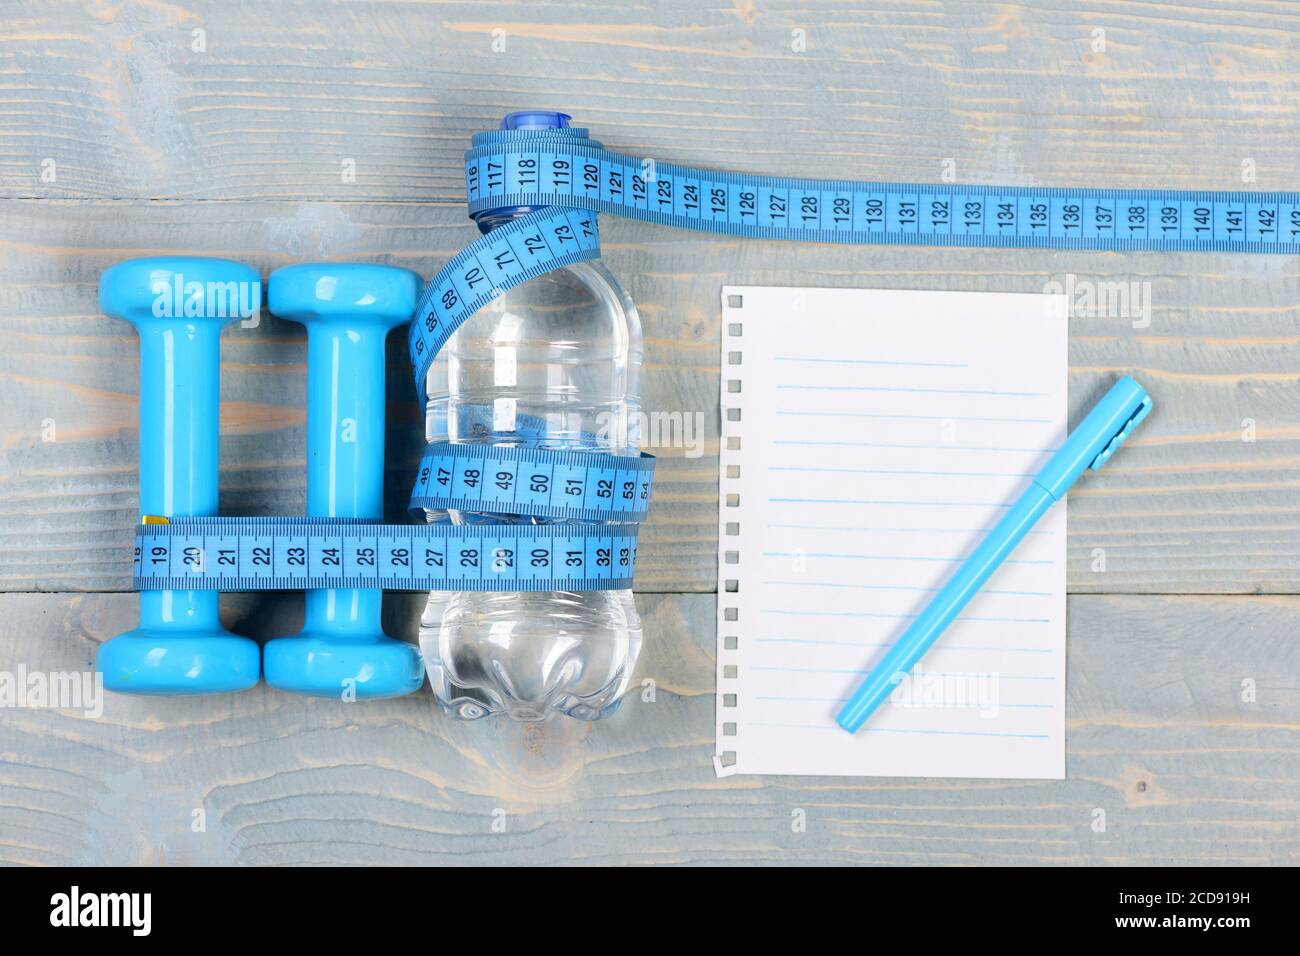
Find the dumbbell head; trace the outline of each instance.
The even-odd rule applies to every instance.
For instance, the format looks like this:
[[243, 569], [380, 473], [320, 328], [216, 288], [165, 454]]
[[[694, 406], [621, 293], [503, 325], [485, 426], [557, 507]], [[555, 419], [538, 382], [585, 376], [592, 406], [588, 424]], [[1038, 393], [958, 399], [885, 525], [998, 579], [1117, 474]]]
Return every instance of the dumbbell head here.
[[[312, 601], [323, 601], [324, 591], [308, 592], [308, 625], [300, 634], [268, 640], [263, 654], [267, 684], [281, 690], [333, 699], [381, 699], [404, 696], [420, 689], [424, 679], [423, 664], [416, 646], [388, 637], [378, 625], [379, 592], [375, 592], [373, 625], [368, 614], [354, 619], [349, 613], [327, 617], [312, 611]], [[361, 590], [339, 589], [334, 592], [336, 601], [349, 602], [354, 595], [365, 595]]]
[[[408, 270], [378, 265], [322, 263], [296, 265], [276, 270], [268, 281], [268, 305], [273, 314], [308, 326], [307, 419], [307, 508], [309, 516], [382, 519], [386, 341], [389, 330], [411, 319], [421, 284], [420, 276]], [[405, 695], [420, 688], [424, 669], [415, 647], [387, 637], [380, 624], [382, 592], [375, 589], [320, 589], [306, 593], [306, 624], [299, 635], [272, 640], [265, 646], [264, 665], [268, 683], [281, 689], [327, 697], [381, 698]]]
[[280, 317], [306, 324], [314, 322], [357, 324], [386, 330], [409, 321], [414, 310], [422, 280], [418, 274], [403, 268], [369, 264], [345, 263], [308, 263], [281, 268], [272, 273], [268, 282], [268, 305], [271, 312]]
[[[100, 277], [99, 300], [104, 313], [132, 322], [140, 333], [140, 512], [169, 517], [215, 515], [218, 496], [219, 337], [222, 326], [255, 313], [260, 308], [261, 292], [259, 273], [243, 264], [224, 260], [188, 257], [159, 257], [126, 261], [110, 268]], [[257, 642], [231, 634], [219, 625], [217, 593], [209, 591], [148, 591], [140, 593], [141, 625], [104, 643], [97, 654], [97, 665], [109, 690], [143, 694], [194, 694], [243, 690], [257, 683], [261, 669]]]
[[[160, 591], [141, 593], [141, 617], [155, 622], [121, 634], [102, 644], [96, 656], [96, 669], [103, 674], [105, 688], [120, 693], [167, 696], [221, 693], [250, 689], [260, 681], [261, 652], [256, 641], [230, 633], [221, 627], [217, 615], [217, 593], [209, 591], [195, 592]], [[150, 611], [148, 604], [164, 595], [174, 606]]]
[[235, 320], [251, 318], [261, 307], [260, 273], [250, 267], [234, 261], [202, 257], [165, 256], [128, 260], [112, 266], [102, 274], [99, 286], [99, 305], [104, 314], [126, 320], [138, 326], [146, 323], [179, 324], [190, 322], [219, 328]]

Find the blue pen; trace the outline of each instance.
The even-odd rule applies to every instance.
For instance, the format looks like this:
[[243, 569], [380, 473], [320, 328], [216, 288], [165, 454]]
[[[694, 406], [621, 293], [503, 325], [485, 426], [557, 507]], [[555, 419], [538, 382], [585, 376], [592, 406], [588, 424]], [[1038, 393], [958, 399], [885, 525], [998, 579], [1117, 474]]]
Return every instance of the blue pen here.
[[876, 666], [837, 715], [838, 724], [851, 733], [857, 731], [903, 679], [1051, 505], [1062, 499], [1086, 469], [1099, 470], [1139, 423], [1149, 414], [1153, 403], [1143, 388], [1131, 376], [1120, 379], [1089, 413], [1033, 480], [1025, 492]]

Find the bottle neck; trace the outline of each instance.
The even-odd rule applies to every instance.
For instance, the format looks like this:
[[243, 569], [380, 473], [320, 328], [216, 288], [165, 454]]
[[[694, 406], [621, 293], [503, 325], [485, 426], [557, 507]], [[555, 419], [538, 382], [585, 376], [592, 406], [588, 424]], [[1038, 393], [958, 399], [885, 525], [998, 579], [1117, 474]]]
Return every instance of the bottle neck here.
[[476, 224], [482, 234], [486, 235], [494, 229], [534, 212], [543, 207], [535, 207], [516, 206], [487, 211], [477, 217]]

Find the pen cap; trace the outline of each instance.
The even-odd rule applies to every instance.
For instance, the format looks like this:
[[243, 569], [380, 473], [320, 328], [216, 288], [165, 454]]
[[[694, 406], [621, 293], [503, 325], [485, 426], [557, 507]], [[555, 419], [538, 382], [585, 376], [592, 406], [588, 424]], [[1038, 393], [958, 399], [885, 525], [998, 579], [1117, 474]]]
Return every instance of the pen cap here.
[[1132, 378], [1125, 376], [1115, 384], [1070, 434], [1060, 449], [1037, 476], [1036, 482], [1057, 500], [1063, 497], [1086, 468], [1098, 470], [1150, 411], [1152, 403], [1144, 388]]

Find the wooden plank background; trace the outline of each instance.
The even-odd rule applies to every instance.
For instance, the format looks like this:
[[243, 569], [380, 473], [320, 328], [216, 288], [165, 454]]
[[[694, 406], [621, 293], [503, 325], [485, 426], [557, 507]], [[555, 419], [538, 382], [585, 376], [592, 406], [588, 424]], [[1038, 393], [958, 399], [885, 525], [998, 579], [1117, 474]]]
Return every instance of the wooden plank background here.
[[[1300, 763], [1297, 759], [1300, 598], [1084, 596], [1071, 598], [1067, 713], [1068, 779], [1064, 782], [894, 779], [715, 777], [712, 768], [712, 595], [641, 595], [648, 640], [638, 679], [655, 681], [654, 702], [632, 693], [617, 714], [596, 726], [553, 720], [540, 725], [452, 722], [438, 716], [427, 692], [392, 701], [350, 705], [284, 694], [266, 689], [198, 700], [113, 697], [100, 720], [48, 709], [12, 711], [0, 727], [0, 859], [7, 863], [172, 864], [814, 862], [871, 863], [1285, 863], [1300, 858]], [[0, 660], [32, 659], [31, 633], [42, 634], [41, 667], [73, 671], [89, 667], [98, 643], [131, 626], [137, 613], [132, 595], [9, 595]], [[294, 632], [301, 624], [301, 599], [229, 596], [226, 620], [237, 631], [259, 637]], [[419, 599], [390, 596], [385, 605], [391, 633], [412, 637]], [[1242, 701], [1242, 680], [1254, 680], [1255, 702]], [[797, 809], [805, 812], [806, 831], [791, 828]], [[203, 811], [203, 832], [193, 830], [196, 809]]]
[[[435, 715], [427, 690], [408, 700], [350, 707], [266, 691], [202, 701], [111, 699], [99, 721], [53, 711], [7, 711], [0, 722], [0, 862], [588, 862], [837, 860], [863, 862], [1296, 862], [1300, 736], [1296, 641], [1300, 563], [1300, 266], [1294, 257], [831, 247], [714, 238], [605, 219], [605, 260], [639, 303], [647, 340], [644, 407], [702, 418], [701, 445], [652, 449], [664, 459], [638, 574], [648, 647], [640, 672], [658, 691], [599, 726], [453, 725]], [[942, 0], [614, 4], [493, 2], [0, 3], [0, 618], [0, 670], [88, 668], [96, 644], [133, 623], [124, 558], [135, 510], [136, 343], [131, 327], [97, 313], [98, 273], [119, 258], [172, 252], [233, 257], [264, 270], [314, 258], [391, 262], [430, 275], [475, 234], [464, 218], [460, 155], [470, 135], [516, 107], [564, 108], [610, 147], [659, 159], [779, 174], [932, 182], [951, 169], [959, 182], [1264, 190], [1300, 188], [1300, 11], [1284, 1], [1234, 0], [1207, 6]], [[1149, 284], [1150, 322], [1077, 313], [1071, 321], [1071, 405], [1077, 416], [1115, 374], [1131, 371], [1150, 386], [1157, 408], [1137, 440], [1070, 499], [1069, 776], [1066, 784], [713, 778], [711, 764], [719, 290], [723, 283], [1029, 291], [1066, 277]], [[290, 513], [303, 509], [303, 340], [300, 327], [265, 316], [255, 329], [231, 328], [223, 342], [222, 511], [231, 514]], [[422, 435], [400, 341], [390, 348], [389, 516], [398, 519]], [[294, 598], [229, 597], [232, 625], [260, 639], [295, 629]], [[411, 637], [417, 599], [389, 597], [389, 629]], [[809, 810], [808, 833], [791, 834], [791, 809]], [[508, 835], [490, 834], [492, 809], [509, 815]], [[190, 832], [192, 809], [207, 809], [207, 833]], [[1255, 681], [1257, 702], [1242, 701], [1243, 680]]]

